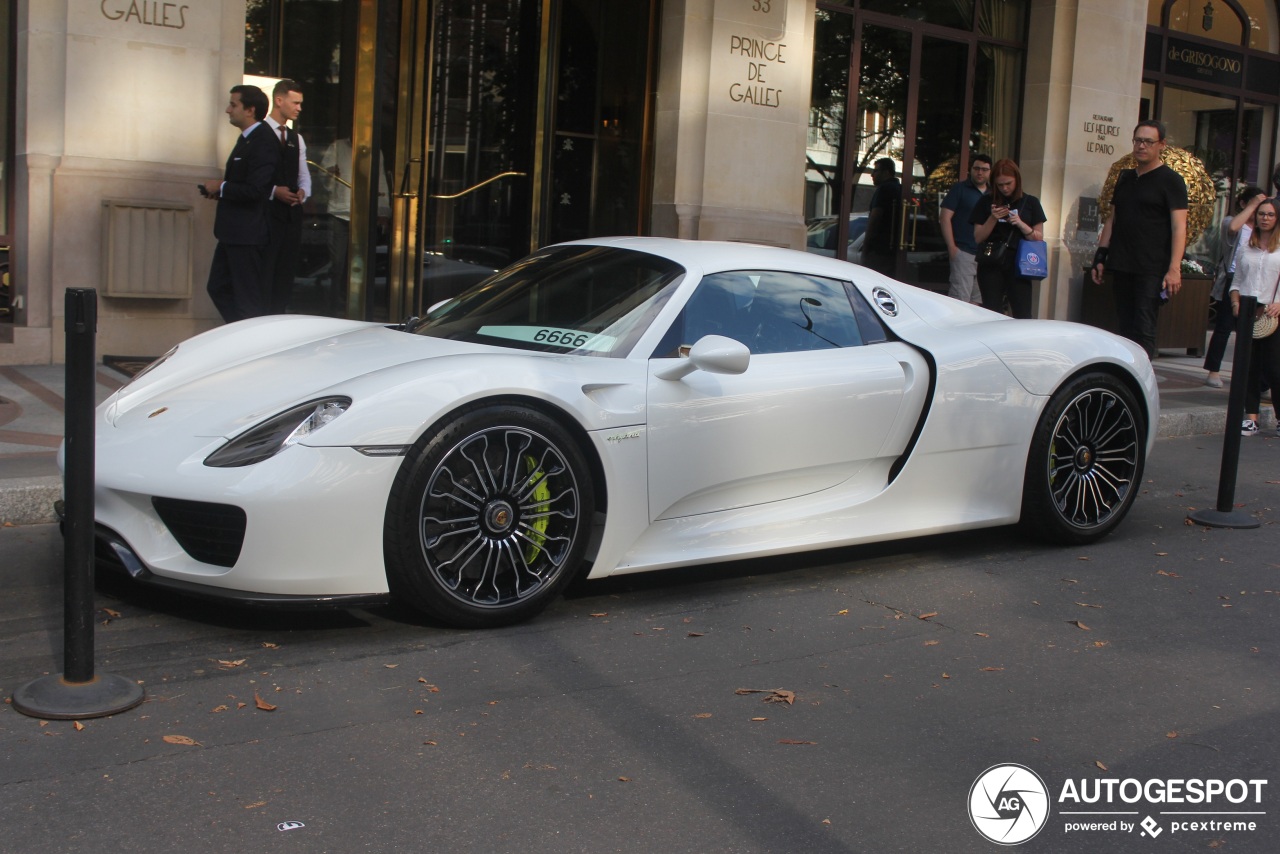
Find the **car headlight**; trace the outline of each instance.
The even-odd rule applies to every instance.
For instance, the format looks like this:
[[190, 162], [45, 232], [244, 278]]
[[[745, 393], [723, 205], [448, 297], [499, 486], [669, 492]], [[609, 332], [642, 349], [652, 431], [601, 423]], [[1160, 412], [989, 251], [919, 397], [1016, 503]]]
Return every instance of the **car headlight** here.
[[213, 467], [237, 467], [250, 465], [263, 461], [318, 430], [342, 414], [352, 403], [347, 397], [332, 397], [307, 402], [273, 417], [234, 439], [207, 457], [204, 464]]

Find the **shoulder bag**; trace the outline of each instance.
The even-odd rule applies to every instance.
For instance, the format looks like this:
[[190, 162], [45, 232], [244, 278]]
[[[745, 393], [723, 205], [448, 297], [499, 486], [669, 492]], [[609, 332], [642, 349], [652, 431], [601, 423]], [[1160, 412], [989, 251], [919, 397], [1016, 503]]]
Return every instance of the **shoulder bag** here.
[[1012, 230], [1005, 234], [1003, 239], [991, 237], [980, 246], [977, 255], [977, 266], [986, 269], [1003, 269], [1006, 265], [1011, 253], [1011, 247], [1016, 231]]

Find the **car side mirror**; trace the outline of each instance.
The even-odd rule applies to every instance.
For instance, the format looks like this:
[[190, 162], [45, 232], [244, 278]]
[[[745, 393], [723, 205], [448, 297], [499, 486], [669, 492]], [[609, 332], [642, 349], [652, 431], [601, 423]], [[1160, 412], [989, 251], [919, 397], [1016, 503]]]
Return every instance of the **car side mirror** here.
[[750, 351], [747, 346], [733, 339], [717, 335], [706, 335], [697, 341], [689, 350], [688, 355], [678, 359], [672, 364], [656, 372], [655, 376], [661, 379], [677, 381], [695, 370], [702, 370], [710, 373], [735, 375], [744, 373], [750, 362]]

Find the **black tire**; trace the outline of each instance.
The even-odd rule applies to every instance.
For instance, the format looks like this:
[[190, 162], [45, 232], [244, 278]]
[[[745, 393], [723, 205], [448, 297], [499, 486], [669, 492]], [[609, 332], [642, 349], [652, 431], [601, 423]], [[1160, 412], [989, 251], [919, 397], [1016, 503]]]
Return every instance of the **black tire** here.
[[440, 430], [428, 433], [411, 450], [392, 487], [387, 510], [384, 543], [388, 580], [393, 595], [439, 621], [456, 627], [481, 628], [519, 623], [536, 615], [578, 574], [592, 523], [594, 498], [588, 465], [575, 441], [556, 421], [538, 411], [516, 405], [492, 404], [465, 410]]
[[1022, 526], [1041, 538], [1066, 545], [1094, 542], [1114, 529], [1128, 512], [1140, 487], [1145, 458], [1146, 425], [1141, 408], [1129, 388], [1110, 374], [1089, 373], [1072, 380], [1052, 397], [1033, 434], [1026, 468], [1021, 517]]

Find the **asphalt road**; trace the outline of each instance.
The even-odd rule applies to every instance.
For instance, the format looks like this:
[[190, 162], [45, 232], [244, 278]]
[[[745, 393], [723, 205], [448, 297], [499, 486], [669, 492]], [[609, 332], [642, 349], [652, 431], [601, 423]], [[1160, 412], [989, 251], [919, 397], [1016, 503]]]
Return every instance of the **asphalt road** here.
[[[82, 722], [39, 721], [0, 706], [0, 851], [378, 851], [964, 852], [1002, 850], [979, 835], [968, 809], [971, 786], [990, 765], [1019, 762], [1042, 777], [1053, 805], [1024, 851], [1272, 852], [1280, 825], [1280, 512], [1280, 438], [1244, 441], [1235, 501], [1263, 523], [1256, 531], [1209, 529], [1183, 523], [1187, 511], [1216, 501], [1221, 436], [1160, 440], [1133, 512], [1119, 531], [1093, 547], [1044, 548], [1006, 529], [582, 584], [533, 623], [503, 630], [469, 633], [432, 626], [398, 610], [287, 614], [217, 608], [120, 584], [99, 583], [98, 669], [144, 682], [148, 702], [131, 712]], [[61, 592], [42, 580], [61, 569], [60, 545], [49, 525], [0, 530], [0, 692], [61, 668]], [[1072, 805], [1059, 800], [1064, 785], [1128, 779], [1266, 780], [1259, 803]], [[1137, 821], [1159, 819], [1157, 837], [1116, 830], [1064, 831], [1071, 821]], [[1173, 829], [1172, 821], [1254, 820], [1254, 830]], [[1248, 816], [1170, 816], [1165, 811], [1262, 813]], [[998, 828], [1035, 818], [1029, 802]], [[1119, 818], [1061, 814], [1102, 809], [1128, 812]]]

